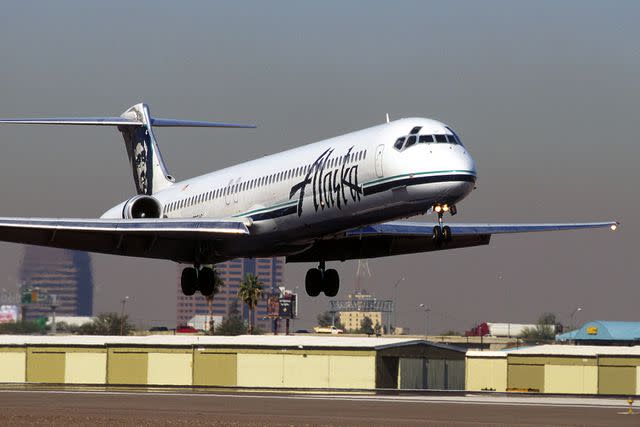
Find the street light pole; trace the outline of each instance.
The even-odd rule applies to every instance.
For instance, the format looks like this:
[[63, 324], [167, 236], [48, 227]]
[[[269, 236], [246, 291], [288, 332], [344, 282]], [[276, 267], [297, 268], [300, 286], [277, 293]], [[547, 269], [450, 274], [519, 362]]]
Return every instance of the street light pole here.
[[428, 333], [428, 314], [431, 310], [422, 303], [418, 305], [418, 309], [423, 310], [425, 314], [425, 338], [427, 337]]
[[125, 321], [124, 317], [125, 313], [125, 307], [126, 303], [129, 299], [129, 296], [125, 296], [121, 301], [122, 306], [120, 322], [120, 336], [124, 335], [124, 329]]
[[582, 307], [579, 306], [571, 313], [570, 318], [570, 329], [573, 330], [574, 328], [573, 317], [574, 319], [575, 314], [576, 314], [581, 311], [582, 311]]
[[397, 288], [400, 283], [405, 280], [405, 279], [404, 275], [403, 277], [399, 278], [393, 286], [393, 333], [395, 336], [395, 330], [397, 326], [397, 307], [396, 302]]

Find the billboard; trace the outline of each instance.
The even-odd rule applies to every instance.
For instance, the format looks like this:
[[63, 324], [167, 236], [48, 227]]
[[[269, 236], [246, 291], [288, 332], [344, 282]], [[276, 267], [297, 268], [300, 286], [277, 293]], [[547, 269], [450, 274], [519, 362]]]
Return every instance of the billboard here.
[[18, 321], [19, 313], [19, 309], [17, 305], [0, 305], [0, 323], [10, 323]]
[[272, 318], [292, 319], [297, 317], [296, 294], [287, 293], [285, 294], [275, 294], [268, 297], [267, 302], [267, 317]]

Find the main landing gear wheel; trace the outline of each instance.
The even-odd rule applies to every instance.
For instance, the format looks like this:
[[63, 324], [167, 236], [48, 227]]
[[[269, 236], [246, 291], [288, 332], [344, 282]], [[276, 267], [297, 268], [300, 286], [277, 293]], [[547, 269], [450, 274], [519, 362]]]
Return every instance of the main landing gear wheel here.
[[323, 275], [321, 271], [316, 268], [312, 268], [307, 271], [305, 279], [305, 289], [308, 295], [312, 297], [318, 296], [322, 290]]
[[335, 297], [339, 290], [339, 284], [340, 284], [338, 272], [334, 269], [325, 270], [325, 262], [320, 262], [319, 268], [312, 268], [307, 271], [305, 279], [305, 289], [308, 295], [312, 297], [317, 297], [322, 291], [328, 297]]
[[212, 296], [214, 289], [214, 285], [215, 275], [213, 269], [208, 267], [204, 267], [199, 270], [198, 276], [198, 287], [200, 291], [203, 296]]
[[339, 276], [338, 272], [334, 269], [327, 269], [323, 277], [323, 290], [324, 294], [328, 297], [335, 297], [339, 290]]
[[195, 293], [198, 288], [198, 273], [196, 269], [192, 267], [188, 267], [183, 269], [181, 276], [181, 287], [183, 294], [187, 296], [191, 296]]

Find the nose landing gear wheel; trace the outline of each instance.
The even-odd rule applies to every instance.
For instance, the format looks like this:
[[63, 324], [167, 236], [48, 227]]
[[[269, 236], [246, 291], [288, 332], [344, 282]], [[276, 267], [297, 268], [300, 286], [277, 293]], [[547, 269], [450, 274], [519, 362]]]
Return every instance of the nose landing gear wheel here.
[[198, 287], [198, 274], [196, 269], [192, 267], [188, 267], [183, 269], [181, 276], [181, 290], [185, 296], [192, 296], [196, 291]]
[[449, 226], [444, 226], [442, 229], [442, 238], [444, 242], [450, 242], [452, 239], [452, 232]]
[[321, 271], [316, 268], [312, 268], [307, 271], [305, 279], [305, 289], [308, 295], [312, 297], [315, 297], [319, 295], [322, 289], [323, 275]]
[[328, 297], [335, 297], [339, 290], [339, 276], [338, 272], [334, 269], [329, 269], [325, 271], [323, 279], [323, 288], [324, 294]]

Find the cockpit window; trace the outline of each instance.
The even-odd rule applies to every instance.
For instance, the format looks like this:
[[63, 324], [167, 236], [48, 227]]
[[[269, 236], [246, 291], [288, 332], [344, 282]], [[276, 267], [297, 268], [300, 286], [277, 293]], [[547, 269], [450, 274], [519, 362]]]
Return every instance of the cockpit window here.
[[417, 142], [417, 137], [416, 135], [412, 135], [408, 137], [405, 146], [405, 148], [407, 148], [413, 145]]
[[435, 138], [437, 143], [446, 143], [448, 142], [446, 136], [447, 135], [442, 134], [438, 134], [434, 136], [436, 137]]
[[405, 137], [402, 137], [397, 139], [394, 145], [395, 148], [399, 150], [403, 150], [402, 149], [405, 139]]
[[417, 126], [415, 127], [411, 130], [410, 134], [415, 135], [413, 134], [418, 134], [419, 132], [422, 128], [421, 126]]
[[434, 142], [434, 138], [433, 135], [420, 135], [418, 143], [432, 143]]
[[454, 136], [455, 135], [446, 135], [449, 142], [449, 143], [453, 144], [457, 144], [458, 143]]

